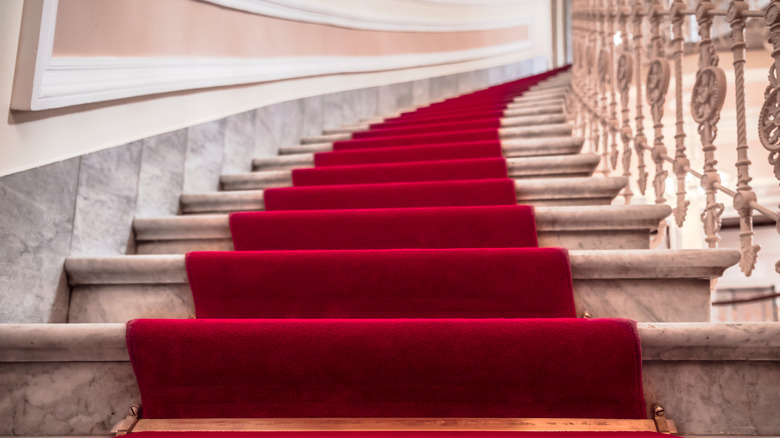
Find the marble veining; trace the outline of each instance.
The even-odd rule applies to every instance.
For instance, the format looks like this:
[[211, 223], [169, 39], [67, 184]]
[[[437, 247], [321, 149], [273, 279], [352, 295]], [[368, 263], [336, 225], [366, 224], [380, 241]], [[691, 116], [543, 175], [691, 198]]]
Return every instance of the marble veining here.
[[184, 166], [187, 144], [187, 129], [181, 129], [144, 139], [140, 172], [138, 184], [138, 193], [136, 205], [136, 217], [148, 217], [168, 215], [174, 215], [178, 213], [179, 197], [182, 191], [184, 175]]
[[55, 362], [33, 363], [0, 363], [0, 435], [19, 435], [26, 436], [49, 435], [108, 435], [112, 427], [126, 415], [129, 406], [140, 403], [140, 397], [130, 362]]
[[0, 178], [0, 273], [0, 322], [40, 323], [45, 322], [65, 322], [67, 310], [68, 291], [62, 264], [65, 257], [69, 254], [76, 198], [80, 158], [74, 158]]
[[298, 144], [303, 134], [303, 100], [294, 100], [275, 104], [257, 109], [255, 113], [255, 128], [253, 157], [256, 158], [277, 156], [279, 148]]
[[109, 255], [133, 253], [133, 238], [131, 230], [132, 221], [135, 214], [143, 141], [137, 141], [126, 145], [100, 151], [83, 156], [81, 162], [71, 249], [71, 255]]
[[780, 362], [774, 361], [645, 361], [643, 363], [643, 377], [645, 398], [648, 404], [663, 403], [668, 416], [676, 421], [680, 434], [687, 435], [780, 435], [780, 418], [777, 414], [780, 403]]
[[225, 122], [224, 155], [222, 166], [222, 174], [231, 174], [247, 172], [251, 170], [251, 161], [254, 156], [255, 128], [256, 118], [255, 111], [248, 111], [227, 117]]
[[213, 191], [217, 190], [219, 186], [219, 179], [222, 169], [225, 135], [226, 120], [222, 119], [197, 125], [187, 128], [187, 148], [184, 166], [185, 171], [184, 176], [183, 193], [193, 193]]

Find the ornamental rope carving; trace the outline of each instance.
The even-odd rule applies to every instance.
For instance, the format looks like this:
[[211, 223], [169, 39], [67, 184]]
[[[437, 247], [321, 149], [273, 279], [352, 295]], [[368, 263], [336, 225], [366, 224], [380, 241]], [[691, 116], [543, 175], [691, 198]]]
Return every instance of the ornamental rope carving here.
[[687, 9], [685, 2], [681, 0], [675, 0], [672, 4], [670, 11], [670, 17], [672, 22], [673, 36], [672, 42], [674, 65], [675, 99], [675, 154], [673, 166], [673, 172], [676, 177], [677, 186], [676, 199], [676, 205], [673, 211], [676, 223], [681, 228], [684, 222], [690, 202], [685, 199], [686, 192], [685, 179], [690, 167], [690, 162], [686, 155], [684, 124], [683, 97], [682, 68], [683, 45], [684, 41], [682, 25], [685, 16], [692, 14]]
[[651, 107], [651, 114], [653, 121], [654, 137], [651, 155], [656, 169], [653, 181], [654, 192], [656, 196], [655, 204], [664, 204], [665, 181], [668, 174], [663, 167], [667, 151], [664, 143], [663, 128], [663, 111], [670, 78], [670, 69], [669, 64], [665, 57], [665, 51], [660, 29], [662, 17], [664, 13], [660, 0], [653, 0], [649, 12], [649, 17], [651, 25], [651, 45], [653, 49], [652, 60], [649, 65], [646, 82], [646, 91], [648, 102]]
[[727, 11], [727, 18], [731, 27], [731, 47], [735, 72], [735, 87], [737, 122], [737, 161], [736, 165], [738, 174], [737, 191], [733, 204], [740, 217], [740, 248], [741, 254], [740, 269], [746, 276], [750, 276], [754, 270], [758, 252], [762, 247], [753, 243], [752, 210], [749, 202], [757, 200], [756, 196], [749, 184], [752, 179], [749, 174], [750, 161], [748, 157], [748, 151], [745, 108], [745, 86], [744, 75], [745, 53], [746, 46], [745, 35], [746, 20], [745, 13], [749, 8], [746, 2], [732, 0]]
[[633, 43], [632, 48], [635, 55], [635, 61], [636, 101], [635, 119], [636, 133], [634, 139], [634, 149], [637, 155], [637, 185], [641, 194], [645, 196], [648, 176], [645, 163], [645, 150], [648, 149], [647, 140], [644, 134], [644, 119], [643, 110], [644, 106], [642, 84], [642, 24], [645, 14], [641, 1], [637, 1], [632, 11], [633, 31]]
[[693, 90], [691, 104], [691, 113], [694, 120], [699, 124], [698, 129], [704, 154], [704, 174], [701, 181], [701, 186], [705, 189], [706, 205], [701, 217], [704, 224], [705, 240], [710, 248], [715, 248], [720, 239], [718, 235], [721, 224], [721, 216], [724, 210], [723, 204], [716, 202], [717, 187], [721, 184], [720, 177], [717, 171], [715, 155], [716, 148], [714, 142], [717, 135], [717, 124], [725, 97], [726, 89], [726, 79], [724, 71], [718, 67], [718, 58], [710, 35], [712, 23], [712, 17], [710, 13], [715, 7], [710, 0], [699, 0], [696, 11], [696, 17], [699, 27], [698, 31], [701, 38], [699, 46], [699, 68]]
[[[618, 16], [620, 27], [622, 52], [617, 62], [616, 77], [617, 86], [620, 93], [622, 124], [620, 128], [620, 138], [623, 145], [622, 160], [623, 174], [630, 182], [631, 172], [631, 161], [632, 151], [630, 146], [633, 134], [631, 128], [629, 114], [630, 110], [629, 105], [629, 96], [631, 84], [633, 77], [633, 58], [629, 47], [627, 23], [632, 11], [625, 4], [621, 4], [618, 11]], [[624, 188], [623, 193], [625, 204], [630, 204], [633, 193], [630, 183]]]

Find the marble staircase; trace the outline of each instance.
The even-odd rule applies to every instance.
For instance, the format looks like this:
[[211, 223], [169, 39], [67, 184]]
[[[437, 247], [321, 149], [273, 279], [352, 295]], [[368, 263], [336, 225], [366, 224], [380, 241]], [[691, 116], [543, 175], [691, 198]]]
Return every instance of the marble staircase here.
[[[502, 148], [507, 156], [510, 176], [515, 179], [519, 202], [535, 205], [540, 246], [564, 246], [570, 250], [577, 313], [597, 317], [626, 317], [638, 320], [643, 351], [645, 396], [648, 404], [662, 403], [684, 435], [780, 436], [780, 420], [776, 408], [780, 403], [780, 324], [717, 324], [709, 322], [711, 282], [739, 260], [738, 250], [650, 250], [651, 235], [672, 210], [664, 205], [609, 205], [628, 182], [624, 177], [591, 177], [598, 163], [597, 155], [581, 152], [584, 139], [571, 136], [571, 128], [565, 124], [562, 102], [570, 76], [564, 74], [539, 84], [511, 105], [502, 122]], [[181, 195], [179, 216], [136, 218], [133, 222], [136, 255], [70, 257], [64, 262], [70, 288], [68, 324], [0, 324], [0, 388], [8, 397], [0, 397], [0, 435], [57, 436], [106, 435], [139, 397], [124, 343], [124, 321], [139, 317], [187, 318], [194, 313], [182, 253], [194, 250], [232, 250], [227, 213], [263, 209], [262, 189], [290, 185], [290, 169], [313, 166], [313, 153], [330, 150], [331, 144], [377, 120], [368, 120], [305, 139], [302, 144], [282, 148], [278, 157], [253, 159], [253, 173], [221, 176], [221, 191]]]

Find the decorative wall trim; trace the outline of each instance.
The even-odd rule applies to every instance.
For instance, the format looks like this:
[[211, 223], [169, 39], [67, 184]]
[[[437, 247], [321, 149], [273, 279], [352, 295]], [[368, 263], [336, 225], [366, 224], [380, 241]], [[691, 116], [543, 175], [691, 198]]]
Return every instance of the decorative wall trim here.
[[[493, 30], [527, 25], [531, 21], [526, 18], [506, 18], [487, 20], [448, 20], [441, 18], [442, 14], [438, 20], [405, 17], [401, 18], [394, 18], [368, 12], [360, 14], [337, 3], [313, 3], [297, 0], [200, 0], [229, 8], [277, 18], [364, 30], [418, 32], [452, 32]], [[480, 6], [485, 8], [501, 6], [508, 6], [512, 2], [504, 0], [496, 6], [493, 2], [477, 6], [474, 2], [453, 0], [425, 1], [417, 0], [417, 2], [433, 7], [445, 8], [455, 6], [463, 6], [467, 7]], [[400, 2], [404, 0], [390, 0]]]
[[37, 40], [26, 42], [30, 46], [20, 47], [21, 53], [36, 53], [18, 64], [11, 107], [17, 110], [42, 110], [174, 91], [244, 84], [332, 74], [374, 72], [430, 66], [483, 59], [516, 53], [531, 48], [531, 40], [465, 50], [428, 53], [357, 57], [337, 56], [281, 57], [276, 58], [178, 57], [52, 57], [58, 0], [32, 0], [29, 17], [25, 8], [24, 25], [39, 25]]
[[45, 109], [159, 93], [191, 89], [261, 82], [311, 76], [345, 73], [358, 73], [391, 70], [452, 63], [499, 56], [521, 51], [531, 47], [531, 41], [520, 42], [470, 50], [416, 54], [353, 57], [325, 56], [250, 59], [228, 58], [51, 58], [43, 74], [37, 98], [31, 105], [32, 109]]

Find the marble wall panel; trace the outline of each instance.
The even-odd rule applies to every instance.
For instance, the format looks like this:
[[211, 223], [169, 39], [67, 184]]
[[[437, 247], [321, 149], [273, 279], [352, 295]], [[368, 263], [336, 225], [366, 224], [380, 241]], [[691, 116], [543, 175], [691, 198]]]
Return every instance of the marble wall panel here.
[[269, 157], [276, 156], [279, 148], [299, 144], [301, 138], [304, 134], [304, 99], [283, 102], [260, 108], [255, 111], [255, 125], [253, 158]]
[[777, 436], [780, 432], [780, 417], [777, 413], [780, 405], [780, 362], [774, 361], [643, 361], [644, 394], [648, 405], [659, 403], [663, 405], [668, 417], [675, 421], [681, 436], [701, 435], [710, 436], [724, 435], [739, 436]]
[[178, 213], [179, 205], [179, 196], [182, 192], [184, 173], [184, 166], [187, 144], [187, 129], [182, 129], [143, 139], [143, 146], [136, 207], [136, 217], [150, 217], [174, 215]]
[[[0, 266], [0, 323], [30, 323], [65, 322], [67, 310], [68, 290], [62, 263], [70, 250], [80, 158], [74, 158], [0, 178]], [[0, 395], [0, 404], [4, 398]]]
[[378, 115], [378, 93], [379, 87], [371, 87], [369, 88], [362, 89], [363, 101], [363, 109], [360, 113], [358, 122], [365, 119], [372, 118]]
[[219, 188], [219, 179], [222, 169], [224, 149], [226, 118], [197, 125], [187, 128], [187, 148], [184, 166], [184, 171], [183, 193], [192, 193], [213, 192]]
[[412, 82], [412, 106], [423, 106], [431, 103], [430, 95], [429, 90], [429, 81], [426, 79], [420, 79]]
[[41, 436], [48, 435], [65, 436], [110, 435], [111, 428], [125, 417], [130, 406], [140, 403], [140, 396], [130, 362], [70, 362], [10, 363], [0, 363], [0, 436]]
[[395, 102], [396, 111], [402, 111], [411, 109], [413, 106], [413, 86], [412, 82], [403, 82], [405, 83], [392, 84], [391, 87]]
[[503, 68], [500, 66], [499, 66], [488, 69], [488, 82], [490, 86], [499, 84], [503, 82]]
[[222, 166], [222, 174], [229, 174], [246, 173], [251, 171], [251, 161], [254, 156], [256, 115], [254, 110], [226, 117], [224, 147], [224, 154]]
[[459, 82], [457, 75], [451, 75], [439, 77], [429, 79], [430, 95], [431, 98], [437, 100], [441, 100], [456, 96], [458, 94]]
[[347, 114], [348, 110], [347, 108], [350, 104], [348, 95], [344, 92], [338, 92], [325, 95], [322, 96], [322, 107], [323, 129], [330, 129], [343, 126], [348, 118]]
[[[302, 103], [301, 136], [304, 137], [316, 136], [321, 134], [324, 126], [323, 103], [323, 96], [311, 96], [301, 99]], [[291, 146], [298, 143], [297, 142], [293, 144], [288, 144], [284, 146]]]
[[393, 95], [394, 90], [391, 85], [385, 85], [378, 87], [378, 116], [390, 116], [396, 112], [396, 104], [395, 99]]
[[143, 141], [137, 141], [125, 145], [92, 153], [82, 156], [79, 174], [79, 182], [73, 228], [73, 233], [70, 253], [75, 256], [88, 255], [114, 255], [134, 253], [134, 241], [132, 233], [132, 221], [135, 215], [143, 145]]
[[489, 69], [484, 69], [482, 70], [478, 70], [473, 72], [476, 89], [483, 89], [489, 87]]
[[471, 92], [478, 88], [475, 73], [470, 71], [468, 72], [464, 72], [457, 75], [458, 81], [458, 93], [463, 94]]

